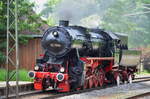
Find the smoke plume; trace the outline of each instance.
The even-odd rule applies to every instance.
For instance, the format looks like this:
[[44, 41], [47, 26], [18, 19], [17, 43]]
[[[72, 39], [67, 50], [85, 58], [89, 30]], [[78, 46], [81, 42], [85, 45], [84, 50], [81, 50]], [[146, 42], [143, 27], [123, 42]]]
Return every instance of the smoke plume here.
[[101, 16], [99, 17], [103, 17], [105, 13], [106, 10], [113, 4], [115, 0], [61, 0], [63, 1], [59, 4], [57, 6], [55, 10], [56, 14], [56, 17], [60, 20], [67, 20], [71, 21], [72, 24], [79, 24], [81, 19], [87, 17], [91, 15], [97, 14]]

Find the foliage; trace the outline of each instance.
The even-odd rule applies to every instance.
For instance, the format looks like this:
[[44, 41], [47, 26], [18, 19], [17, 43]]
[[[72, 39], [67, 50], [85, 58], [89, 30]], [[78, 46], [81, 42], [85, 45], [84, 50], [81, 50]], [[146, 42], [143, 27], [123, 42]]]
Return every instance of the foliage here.
[[[39, 32], [37, 31], [36, 31], [38, 27], [40, 27], [42, 25], [42, 21], [40, 19], [40, 15], [37, 15], [32, 9], [34, 6], [34, 4], [29, 2], [29, 0], [18, 0], [18, 20], [19, 18], [18, 23], [18, 30], [21, 31], [28, 30], [34, 32]], [[7, 10], [6, 12], [7, 6], [7, 0], [1, 0], [0, 3], [0, 30], [2, 31], [6, 31], [6, 14]], [[10, 20], [11, 22], [14, 18], [12, 14], [10, 12], [11, 18], [10, 16]], [[10, 7], [12, 8], [12, 11], [14, 11], [14, 7]], [[11, 29], [14, 29], [14, 24], [12, 28], [11, 26]], [[15, 3], [12, 4], [15, 5]], [[41, 22], [38, 22], [39, 21]]]
[[0, 52], [0, 63], [3, 63], [5, 61], [6, 57], [4, 54], [5, 53]]
[[142, 72], [138, 72], [135, 74], [142, 75], [149, 75], [150, 73], [150, 71], [148, 70], [143, 70]]
[[19, 70], [19, 81], [32, 81], [32, 80], [28, 75], [28, 71], [23, 69], [21, 70]]
[[143, 13], [146, 11], [143, 9], [143, 2], [146, 3], [148, 3], [141, 0], [135, 1], [134, 2], [131, 0], [117, 0], [117, 1], [113, 6], [108, 9], [106, 14], [103, 18], [102, 21], [103, 21], [101, 25], [103, 25], [101, 26], [107, 30], [110, 30], [114, 32], [116, 32], [127, 33], [129, 36], [129, 43], [130, 47], [134, 47], [147, 46], [150, 44], [150, 38], [149, 40], [150, 34], [150, 30], [149, 25], [150, 27], [150, 22], [148, 21], [150, 18], [150, 17], [146, 16], [148, 15]]
[[29, 1], [27, 0], [18, 0], [18, 13], [19, 17], [18, 15], [19, 19], [18, 21], [19, 31], [28, 30], [34, 32], [39, 32], [37, 28], [38, 28], [43, 24], [41, 18], [40, 20], [40, 15], [36, 14], [33, 10], [32, 7], [33, 9], [34, 5], [33, 3], [29, 3]]
[[136, 0], [141, 3], [150, 4], [150, 1], [148, 0]]
[[[18, 0], [18, 33], [20, 34], [22, 35], [19, 35], [19, 43], [23, 44], [27, 44], [29, 39], [31, 39], [31, 37], [23, 35], [21, 33], [24, 31], [26, 32], [26, 31], [34, 33], [39, 33], [39, 29], [37, 28], [41, 28], [39, 27], [43, 25], [41, 24], [44, 24], [44, 20], [43, 22], [40, 17], [41, 15], [36, 14], [33, 10], [34, 4], [29, 2], [29, 0]], [[0, 35], [6, 35], [5, 32], [6, 34], [6, 30], [7, 26], [6, 28], [7, 16], [6, 18], [7, 12], [7, 0], [0, 0]], [[5, 57], [4, 53], [6, 48], [6, 43], [4, 43], [2, 42], [6, 42], [4, 38], [3, 40], [5, 41], [1, 41], [0, 44], [0, 62], [4, 62]], [[10, 12], [10, 21], [13, 21], [14, 18], [12, 14]], [[14, 31], [14, 26], [16, 25], [12, 25], [11, 29], [10, 27], [12, 34]], [[14, 7], [12, 6], [11, 5], [12, 11], [14, 11]], [[15, 5], [14, 0], [12, 0], [13, 3], [11, 4]], [[3, 45], [5, 44], [5, 46]]]
[[6, 70], [4, 69], [0, 69], [0, 73], [1, 77], [0, 75], [0, 81], [6, 81]]
[[1, 0], [0, 3], [0, 30], [6, 30], [6, 0]]
[[[115, 32], [121, 32], [125, 33], [123, 32], [133, 31], [134, 29], [135, 24], [134, 24], [128, 19], [123, 16], [124, 13], [128, 13], [127, 12], [129, 9], [125, 7], [128, 5], [124, 4], [124, 2], [119, 1], [115, 4], [114, 4], [112, 8], [109, 8], [106, 14], [103, 18], [103, 22], [102, 25], [105, 29], [114, 31]], [[121, 5], [123, 6], [120, 6]]]
[[1, 64], [4, 63], [6, 57], [4, 53], [6, 46], [6, 41], [4, 40], [0, 40], [0, 62]]
[[55, 8], [56, 8], [57, 4], [58, 4], [63, 0], [47, 0], [49, 1], [45, 4], [45, 8], [41, 13], [43, 16], [48, 18], [50, 14], [51, 15], [53, 13]]
[[27, 44], [29, 40], [33, 38], [31, 35], [26, 35], [20, 34], [18, 38], [19, 38], [19, 43], [22, 44]]
[[48, 1], [45, 5], [45, 9], [42, 10], [41, 15], [46, 18], [46, 23], [50, 26], [54, 26], [56, 24], [56, 20], [54, 19], [56, 19], [54, 15], [54, 12], [57, 7], [57, 5], [63, 0], [48, 0]]
[[48, 25], [50, 26], [54, 26], [56, 23], [55, 19], [50, 15], [47, 20], [46, 20]]

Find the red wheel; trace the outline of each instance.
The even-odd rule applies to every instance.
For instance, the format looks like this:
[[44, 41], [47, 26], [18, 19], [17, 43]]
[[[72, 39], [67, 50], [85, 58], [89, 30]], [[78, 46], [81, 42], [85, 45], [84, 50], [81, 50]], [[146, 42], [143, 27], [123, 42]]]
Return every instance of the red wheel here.
[[93, 86], [93, 79], [91, 77], [89, 80], [89, 88], [92, 88]]
[[118, 74], [116, 78], [117, 86], [121, 85], [120, 84], [120, 76]]
[[88, 80], [85, 80], [84, 85], [84, 89], [87, 89], [88, 87]]
[[99, 83], [98, 80], [98, 76], [96, 74], [93, 78], [95, 88], [96, 87], [97, 87]]
[[98, 81], [99, 79], [99, 85], [102, 86], [103, 86], [105, 77], [104, 74], [103, 70], [101, 68], [99, 71], [98, 77], [99, 75]]
[[131, 85], [132, 83], [132, 77], [131, 73], [128, 77], [128, 81]]

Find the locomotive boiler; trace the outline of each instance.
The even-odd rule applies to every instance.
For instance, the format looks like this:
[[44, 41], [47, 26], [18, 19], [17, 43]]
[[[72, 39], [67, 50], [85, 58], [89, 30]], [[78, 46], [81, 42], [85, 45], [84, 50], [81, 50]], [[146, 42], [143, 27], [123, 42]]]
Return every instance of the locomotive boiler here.
[[[60, 21], [59, 26], [53, 27], [48, 29], [44, 34], [42, 40], [42, 47], [46, 50], [48, 55], [53, 57], [53, 56], [58, 58], [61, 57], [62, 57], [69, 53], [72, 49], [76, 49], [80, 56], [87, 56], [91, 57], [98, 56], [104, 57], [102, 56], [111, 56], [114, 44], [113, 46], [113, 41], [110, 35], [104, 31], [99, 29], [89, 29], [84, 27], [78, 26], [67, 26], [69, 25], [68, 21]], [[105, 48], [105, 51], [109, 51], [107, 53], [107, 55], [102, 54], [104, 50]], [[115, 36], [117, 40], [117, 38], [116, 36], [112, 34], [114, 36]]]
[[[34, 69], [34, 71], [29, 72], [29, 76], [34, 78], [34, 88], [40, 90], [44, 90], [47, 88], [51, 87], [56, 90], [60, 92], [65, 92], [72, 91], [85, 88], [90, 88], [94, 87], [101, 86], [105, 83], [118, 83], [116, 82], [119, 76], [123, 74], [122, 81], [128, 80], [129, 75], [133, 77], [133, 73], [135, 72], [136, 68], [132, 68], [136, 66], [133, 66], [129, 69], [128, 67], [126, 70], [122, 64], [122, 59], [127, 60], [126, 58], [123, 58], [123, 50], [128, 50], [127, 43], [127, 36], [123, 36], [117, 33], [108, 32], [102, 29], [94, 28], [88, 28], [80, 26], [71, 26], [69, 25], [69, 21], [65, 21], [64, 20], [60, 21], [59, 26], [50, 27], [43, 35], [41, 43], [45, 53], [44, 53], [42, 58], [38, 59], [37, 60], [36, 65]], [[137, 58], [137, 64], [139, 59], [140, 58]], [[117, 67], [116, 69], [116, 66], [120, 66], [119, 68]]]

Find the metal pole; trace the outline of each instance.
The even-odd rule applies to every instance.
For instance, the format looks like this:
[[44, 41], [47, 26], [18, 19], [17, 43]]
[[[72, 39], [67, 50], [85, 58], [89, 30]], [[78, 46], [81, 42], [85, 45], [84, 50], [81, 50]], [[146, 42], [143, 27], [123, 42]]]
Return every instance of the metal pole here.
[[19, 77], [18, 71], [19, 67], [19, 58], [18, 53], [19, 55], [18, 48], [18, 21], [17, 23], [18, 19], [18, 16], [17, 11], [18, 13], [17, 8], [18, 3], [17, 0], [15, 0], [15, 31], [16, 45], [16, 99], [20, 98], [19, 97], [19, 88], [18, 87], [19, 83], [18, 85]]
[[[7, 47], [6, 51], [7, 49], [6, 53], [7, 51], [6, 64], [7, 73], [6, 80], [6, 99], [10, 98], [9, 97], [9, 95], [11, 92], [9, 87], [10, 87], [9, 83], [14, 76], [16, 76], [16, 89], [15, 91], [16, 95], [16, 99], [19, 99], [19, 86], [18, 88], [19, 84], [18, 82], [19, 80], [18, 70], [19, 68], [19, 57], [18, 53], [19, 55], [18, 48], [18, 21], [17, 23], [18, 18], [17, 9], [18, 11], [17, 5], [18, 7], [18, 3], [17, 1], [19, 0], [7, 0]], [[11, 71], [10, 73], [11, 69], [10, 71], [10, 66], [14, 66], [15, 68], [14, 72], [12, 72], [14, 73], [10, 75]], [[13, 29], [16, 31], [14, 32], [13, 32], [9, 29]], [[12, 55], [15, 57], [14, 59], [12, 56]], [[15, 56], [14, 54], [15, 52]]]
[[7, 47], [6, 51], [7, 49], [6, 55], [7, 53], [6, 62], [6, 67], [7, 71], [6, 78], [6, 99], [8, 99], [9, 91], [9, 80], [8, 82], [9, 76], [9, 62], [8, 58], [9, 54], [9, 4], [10, 6], [9, 0], [7, 0]]

